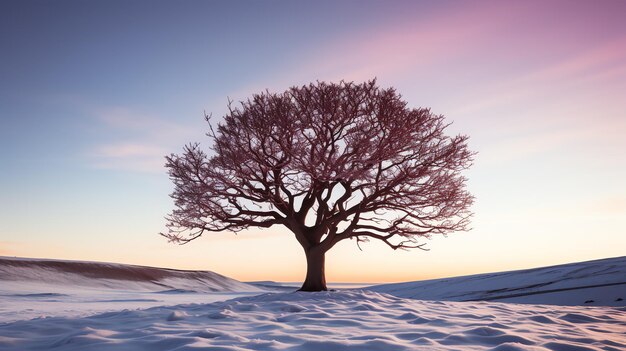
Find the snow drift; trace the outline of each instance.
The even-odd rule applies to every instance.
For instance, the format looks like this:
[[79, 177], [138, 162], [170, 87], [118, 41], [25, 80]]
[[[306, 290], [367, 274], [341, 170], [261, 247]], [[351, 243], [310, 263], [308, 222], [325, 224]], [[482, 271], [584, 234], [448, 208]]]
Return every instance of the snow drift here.
[[341, 291], [335, 292], [305, 293], [301, 292], [268, 294], [208, 304], [196, 304], [107, 313], [83, 318], [45, 318], [0, 325], [0, 349], [8, 351], [52, 349], [59, 350], [197, 350], [314, 350], [372, 350], [432, 350], [567, 351], [626, 350], [626, 316], [624, 308], [575, 306], [539, 306], [485, 302], [448, 302], [420, 301], [367, 291]]
[[391, 294], [400, 297], [425, 300], [466, 301], [492, 301], [535, 304], [617, 306], [626, 306], [626, 256], [620, 257], [531, 269], [420, 281], [379, 285], [368, 288], [369, 290]]
[[140, 291], [163, 292], [241, 292], [262, 291], [258, 288], [210, 271], [190, 271], [111, 263], [19, 258], [0, 257], [0, 279], [5, 285], [9, 282], [24, 282], [32, 284], [40, 284], [48, 286], [83, 287]]

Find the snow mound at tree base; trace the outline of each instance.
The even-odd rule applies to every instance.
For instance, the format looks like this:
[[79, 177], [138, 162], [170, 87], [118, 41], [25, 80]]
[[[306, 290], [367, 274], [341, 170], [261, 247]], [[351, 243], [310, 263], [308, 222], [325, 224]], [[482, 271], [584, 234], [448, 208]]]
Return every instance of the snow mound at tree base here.
[[194, 304], [107, 313], [84, 318], [48, 318], [23, 321], [0, 325], [0, 350], [37, 350], [51, 348], [58, 350], [198, 350], [205, 348], [214, 350], [481, 350], [515, 351], [520, 350], [626, 350], [626, 309], [610, 307], [524, 305], [487, 302], [444, 302], [404, 299], [369, 291], [342, 291], [338, 292], [264, 294], [208, 304]]

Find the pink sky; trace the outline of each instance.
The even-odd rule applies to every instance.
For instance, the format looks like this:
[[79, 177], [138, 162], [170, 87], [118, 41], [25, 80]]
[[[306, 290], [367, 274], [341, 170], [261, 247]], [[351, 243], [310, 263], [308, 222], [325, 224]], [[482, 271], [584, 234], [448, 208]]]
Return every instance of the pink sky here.
[[[356, 2], [324, 3], [315, 8], [296, 3], [289, 6], [216, 3], [195, 8], [188, 5], [150, 10], [109, 7], [107, 14], [82, 12], [82, 16], [103, 25], [84, 35], [63, 13], [41, 21], [30, 8], [22, 23], [7, 22], [21, 38], [17, 44], [2, 37], [2, 44], [13, 49], [2, 88], [8, 100], [2, 105], [3, 120], [4, 160], [9, 170], [2, 179], [4, 197], [0, 202], [0, 255], [112, 261], [181, 268], [207, 269], [245, 280], [302, 280], [305, 259], [293, 236], [281, 229], [211, 235], [182, 247], [168, 244], [156, 234], [164, 229], [163, 217], [173, 206], [167, 195], [172, 189], [162, 167], [164, 154], [180, 151], [185, 142], [200, 141], [208, 148], [202, 111], [213, 113], [216, 121], [225, 113], [227, 99], [240, 100], [266, 88], [275, 91], [317, 80], [366, 80], [376, 76], [381, 86], [395, 86], [411, 106], [429, 107], [453, 121], [451, 132], [469, 134], [471, 149], [480, 152], [469, 174], [469, 189], [476, 197], [474, 231], [431, 240], [429, 252], [396, 252], [372, 242], [361, 251], [348, 241], [329, 253], [327, 278], [332, 281], [384, 281], [407, 280], [521, 268], [624, 255], [626, 244], [626, 116], [626, 3], [622, 1], [484, 1], [435, 2]], [[37, 23], [66, 39], [56, 48], [34, 36]], [[142, 13], [147, 22], [133, 23], [121, 14]], [[65, 6], [67, 17], [79, 5]], [[213, 21], [200, 21], [196, 16], [214, 16]], [[34, 27], [33, 32], [17, 28], [21, 25]], [[35, 61], [48, 56], [45, 64]], [[166, 23], [160, 30], [155, 23]]]

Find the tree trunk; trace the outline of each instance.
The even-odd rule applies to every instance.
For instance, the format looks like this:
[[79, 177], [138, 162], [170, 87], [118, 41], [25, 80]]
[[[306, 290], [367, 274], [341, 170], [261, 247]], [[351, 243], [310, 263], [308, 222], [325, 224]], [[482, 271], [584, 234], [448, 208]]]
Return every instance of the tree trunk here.
[[320, 291], [327, 291], [325, 275], [325, 252], [320, 250], [317, 248], [313, 248], [306, 251], [307, 268], [307, 272], [305, 280], [299, 291], [307, 291], [311, 292]]

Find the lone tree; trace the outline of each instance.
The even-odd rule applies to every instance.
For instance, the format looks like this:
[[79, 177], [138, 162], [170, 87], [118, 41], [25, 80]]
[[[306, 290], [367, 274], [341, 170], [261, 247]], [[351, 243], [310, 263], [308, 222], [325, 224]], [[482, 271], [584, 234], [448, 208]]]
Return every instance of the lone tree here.
[[235, 107], [230, 102], [229, 111], [215, 130], [209, 125], [207, 136], [213, 139], [212, 156], [204, 152], [197, 143], [187, 145], [182, 154], [166, 156], [166, 166], [176, 189], [171, 194], [176, 207], [168, 217], [168, 233], [161, 233], [171, 241], [183, 244], [195, 239], [207, 232], [238, 231], [251, 227], [268, 228], [278, 224], [288, 228], [303, 248], [307, 262], [306, 277], [300, 291], [326, 291], [325, 268], [325, 253], [341, 240], [354, 239], [358, 245], [371, 239], [380, 240], [393, 249], [424, 248], [418, 239], [467, 229], [473, 197], [465, 190], [465, 178], [459, 173], [471, 165], [473, 154], [467, 147], [467, 135], [450, 136], [443, 134], [447, 126], [442, 115], [437, 115], [425, 108], [411, 108], [393, 88], [381, 89], [374, 80], [360, 84], [349, 82], [331, 83], [319, 82], [292, 88], [282, 93], [262, 92]]

